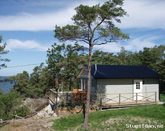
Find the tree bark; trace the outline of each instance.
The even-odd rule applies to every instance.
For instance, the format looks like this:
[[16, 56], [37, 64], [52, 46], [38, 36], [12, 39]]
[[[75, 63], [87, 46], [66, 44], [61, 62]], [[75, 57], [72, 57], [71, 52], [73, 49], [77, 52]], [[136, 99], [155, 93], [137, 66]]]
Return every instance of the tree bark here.
[[88, 129], [88, 125], [89, 117], [88, 118], [89, 115], [90, 101], [91, 85], [91, 67], [92, 63], [91, 65], [92, 55], [92, 47], [93, 49], [92, 45], [89, 45], [89, 49], [88, 62], [88, 77], [87, 92], [87, 96], [85, 108], [85, 112], [84, 125], [83, 125], [85, 129]]

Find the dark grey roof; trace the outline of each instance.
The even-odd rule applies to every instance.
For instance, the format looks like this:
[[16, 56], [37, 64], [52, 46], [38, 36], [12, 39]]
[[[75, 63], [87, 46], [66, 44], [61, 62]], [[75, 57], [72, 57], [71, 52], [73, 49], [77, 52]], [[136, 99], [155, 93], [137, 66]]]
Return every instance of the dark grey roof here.
[[140, 79], [145, 78], [158, 78], [158, 74], [156, 72], [149, 68], [145, 66], [134, 66], [118, 65], [93, 65], [92, 68], [92, 72], [91, 72], [93, 77], [96, 79], [106, 79], [110, 78], [114, 79], [121, 78], [142, 78]]

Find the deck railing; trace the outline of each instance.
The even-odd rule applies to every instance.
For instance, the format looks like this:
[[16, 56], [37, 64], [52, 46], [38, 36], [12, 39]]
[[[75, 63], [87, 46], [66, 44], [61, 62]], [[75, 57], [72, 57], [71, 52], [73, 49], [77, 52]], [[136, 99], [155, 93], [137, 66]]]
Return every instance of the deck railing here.
[[71, 105], [82, 104], [80, 103], [85, 102], [86, 98], [86, 93], [84, 92], [72, 93], [74, 92], [59, 92], [51, 91], [49, 97], [49, 98], [51, 101], [52, 102], [55, 104], [59, 103], [64, 105], [68, 105], [73, 104]]
[[158, 98], [158, 93], [156, 92], [145, 92], [141, 93], [127, 93], [111, 94], [97, 94], [97, 101], [99, 101], [100, 106], [105, 105], [110, 105], [112, 106], [117, 105], [115, 106], [120, 105], [118, 106], [123, 105], [139, 104], [153, 103], [157, 103], [159, 101]]
[[[100, 106], [107, 105], [114, 106], [131, 105], [141, 104], [152, 103], [156, 103], [159, 101], [158, 98], [158, 93], [156, 92], [144, 92], [142, 93], [123, 93], [109, 94], [97, 93], [99, 94], [94, 93], [92, 94], [91, 92], [91, 105], [96, 105]], [[78, 105], [84, 103], [86, 99], [86, 94], [83, 92], [79, 93], [79, 94], [71, 92], [51, 92], [50, 97], [49, 97], [52, 102], [56, 104], [65, 105]]]

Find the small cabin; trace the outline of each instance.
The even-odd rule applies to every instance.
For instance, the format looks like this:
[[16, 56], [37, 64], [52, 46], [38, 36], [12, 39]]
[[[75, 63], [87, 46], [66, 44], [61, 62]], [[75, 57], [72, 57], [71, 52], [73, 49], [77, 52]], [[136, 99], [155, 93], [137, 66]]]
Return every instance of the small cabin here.
[[[142, 103], [140, 104], [147, 103], [154, 103], [159, 101], [159, 78], [157, 73], [151, 69], [145, 66], [137, 66], [117, 65], [92, 65], [91, 73], [92, 77], [92, 81], [91, 98], [92, 101], [101, 100], [101, 103], [104, 104], [114, 105], [135, 104]], [[78, 77], [79, 77], [81, 84], [81, 89], [84, 90], [87, 88], [87, 78], [88, 70], [86, 66], [81, 70], [81, 71]]]

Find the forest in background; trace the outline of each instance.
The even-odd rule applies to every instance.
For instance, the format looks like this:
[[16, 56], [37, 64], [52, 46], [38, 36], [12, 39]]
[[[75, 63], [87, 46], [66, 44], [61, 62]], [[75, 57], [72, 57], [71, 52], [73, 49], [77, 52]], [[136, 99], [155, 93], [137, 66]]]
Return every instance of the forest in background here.
[[[55, 43], [47, 52], [47, 56], [46, 65], [42, 63], [34, 68], [32, 73], [29, 74], [28, 72], [24, 71], [22, 73], [18, 73], [16, 76], [12, 76], [10, 79], [14, 81], [15, 83], [14, 87], [9, 93], [5, 94], [0, 90], [0, 119], [10, 119], [15, 117], [15, 115], [24, 116], [30, 113], [29, 109], [25, 106], [22, 105], [22, 100], [26, 98], [38, 98], [45, 97], [45, 95], [49, 89], [53, 88], [57, 90], [64, 91], [72, 90], [74, 88], [79, 88], [79, 80], [77, 77], [81, 70], [83, 66], [87, 64], [88, 55], [87, 53], [88, 49], [78, 44], [70, 45], [64, 44], [60, 45]], [[154, 70], [159, 74], [160, 78], [160, 93], [165, 93], [165, 48], [164, 44], [159, 46], [156, 46], [152, 48], [145, 48], [141, 51], [135, 52], [127, 51], [122, 47], [119, 53], [111, 53], [98, 50], [93, 52], [92, 64], [116, 65], [144, 65]]]
[[[11, 78], [16, 81], [14, 88], [15, 91], [19, 92], [21, 96], [34, 98], [43, 97], [48, 90], [52, 88], [59, 90], [65, 90], [63, 91], [71, 90], [79, 87], [79, 80], [77, 77], [81, 70], [82, 66], [87, 64], [87, 57], [88, 59], [87, 51], [88, 49], [78, 44], [73, 45], [69, 45], [63, 44], [62, 45], [54, 44], [47, 52], [47, 62], [46, 60], [47, 65], [41, 64], [40, 66], [36, 66], [31, 74], [25, 71]], [[152, 48], [145, 48], [141, 51], [135, 52], [127, 51], [122, 47], [119, 53], [111, 53], [98, 50], [93, 52], [92, 64], [115, 65], [144, 65], [152, 69], [158, 73], [160, 77], [160, 91], [161, 93], [165, 92], [165, 86], [164, 88], [165, 80], [165, 48], [164, 44], [159, 46], [156, 46]]]

